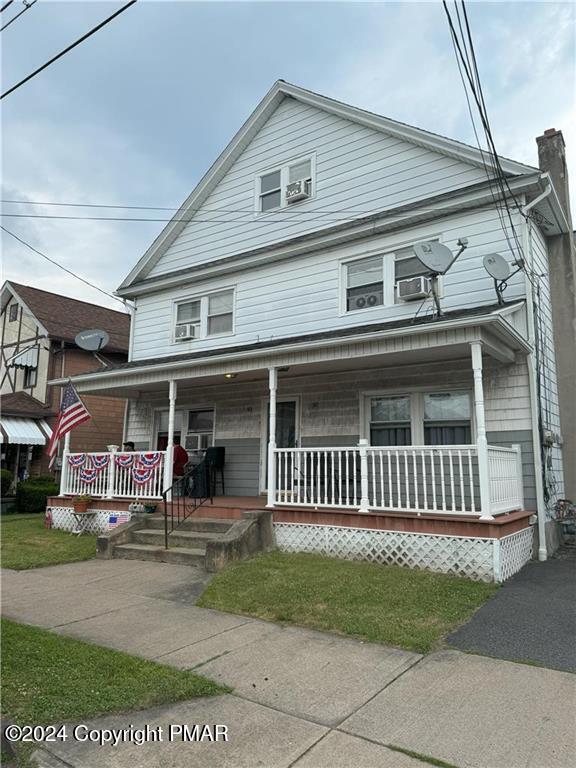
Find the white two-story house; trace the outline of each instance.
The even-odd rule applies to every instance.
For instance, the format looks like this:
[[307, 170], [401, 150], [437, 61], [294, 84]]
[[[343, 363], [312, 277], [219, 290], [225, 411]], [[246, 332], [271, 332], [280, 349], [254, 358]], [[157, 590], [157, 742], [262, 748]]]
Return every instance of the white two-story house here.
[[[117, 290], [134, 304], [128, 363], [73, 378], [79, 392], [130, 399], [124, 437], [139, 451], [162, 457], [148, 481], [131, 492], [118, 463], [111, 497], [159, 496], [172, 485], [173, 444], [181, 443], [191, 454], [212, 445], [225, 447], [224, 495], [273, 509], [277, 546], [449, 570], [443, 560], [457, 561], [456, 571], [505, 578], [530, 557], [533, 527], [537, 521], [539, 557], [546, 559], [545, 524], [563, 487], [561, 447], [548, 275], [547, 237], [567, 231], [567, 224], [550, 179], [538, 169], [500, 157], [505, 182], [497, 184], [490, 164], [478, 149], [277, 81]], [[421, 243], [457, 257], [443, 275], [417, 256]], [[85, 485], [71, 463], [62, 494], [86, 491], [106, 496], [105, 483]], [[494, 254], [499, 268], [503, 279], [494, 279], [485, 266], [485, 257]]]

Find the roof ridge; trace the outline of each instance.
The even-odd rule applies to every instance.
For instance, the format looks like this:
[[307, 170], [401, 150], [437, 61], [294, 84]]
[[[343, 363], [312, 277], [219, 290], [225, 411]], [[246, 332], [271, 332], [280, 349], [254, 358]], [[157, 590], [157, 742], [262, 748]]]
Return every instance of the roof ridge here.
[[39, 293], [47, 294], [51, 296], [85, 305], [124, 316], [130, 316], [128, 312], [117, 310], [91, 302], [72, 297], [59, 293], [53, 291], [49, 291], [7, 279], [6, 283], [12, 285], [15, 289], [22, 288]]

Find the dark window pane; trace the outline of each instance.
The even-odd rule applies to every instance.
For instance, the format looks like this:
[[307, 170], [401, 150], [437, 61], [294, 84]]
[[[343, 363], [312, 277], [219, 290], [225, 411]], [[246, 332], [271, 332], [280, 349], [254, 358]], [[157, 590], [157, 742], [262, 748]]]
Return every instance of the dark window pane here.
[[405, 258], [400, 260], [396, 260], [395, 265], [395, 279], [398, 280], [429, 274], [430, 270], [426, 268], [418, 258], [414, 256], [414, 257]]
[[372, 307], [383, 305], [383, 285], [380, 281], [379, 283], [352, 288], [347, 289], [347, 311]]
[[372, 446], [406, 446], [411, 445], [411, 430], [410, 426], [396, 426], [392, 427], [378, 426], [371, 426], [370, 435], [370, 441]]
[[281, 175], [280, 171], [276, 171], [265, 175], [261, 177], [260, 193], [264, 193], [272, 191], [270, 190], [275, 190], [280, 187], [281, 179]]
[[471, 443], [471, 428], [469, 423], [465, 424], [434, 425], [430, 423], [424, 427], [425, 445], [467, 445]]
[[261, 196], [261, 211], [267, 211], [279, 207], [281, 202], [281, 193], [279, 190]]

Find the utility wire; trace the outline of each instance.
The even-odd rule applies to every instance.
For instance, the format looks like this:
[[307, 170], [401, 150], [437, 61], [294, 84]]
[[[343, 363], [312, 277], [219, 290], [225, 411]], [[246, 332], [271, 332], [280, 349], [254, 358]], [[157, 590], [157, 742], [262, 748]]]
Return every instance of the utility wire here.
[[[131, 0], [129, 2], [88, 32], [51, 59], [1, 95], [0, 99], [4, 98], [8, 95], [16, 90], [60, 58], [94, 34], [131, 6], [137, 2], [137, 0]], [[31, 7], [32, 3], [25, 9], [26, 10]], [[33, 0], [35, 3], [37, 0]]]
[[8, 0], [0, 9], [0, 13], [7, 9], [14, 1], [15, 0]]
[[0, 225], [0, 229], [25, 246], [51, 263], [92, 288], [124, 305], [124, 302], [118, 297], [104, 290], [82, 277], [62, 265], [34, 247], [14, 233], [9, 230], [2, 225]]
[[[31, 2], [24, 2], [25, 7], [17, 14], [8, 21], [5, 25], [0, 28], [0, 32], [7, 28], [9, 26], [24, 13], [30, 9], [38, 0], [31, 0]], [[1, 10], [4, 10], [10, 3], [9, 1]]]

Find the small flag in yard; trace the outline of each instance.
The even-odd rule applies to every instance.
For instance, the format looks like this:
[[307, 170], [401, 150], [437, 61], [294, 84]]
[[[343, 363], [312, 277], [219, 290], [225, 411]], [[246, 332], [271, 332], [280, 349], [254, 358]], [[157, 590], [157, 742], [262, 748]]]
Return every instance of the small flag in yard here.
[[60, 409], [47, 450], [50, 460], [51, 467], [56, 456], [58, 441], [68, 432], [91, 418], [90, 414], [79, 397], [73, 385], [69, 382], [64, 389]]
[[116, 527], [120, 525], [129, 521], [131, 517], [131, 515], [127, 513], [122, 513], [118, 514], [109, 516], [109, 531]]

